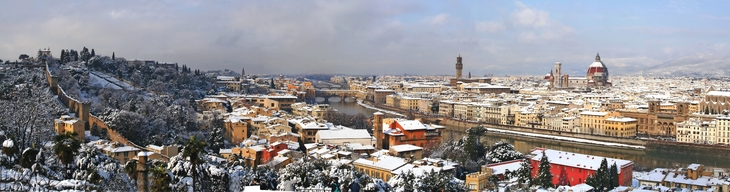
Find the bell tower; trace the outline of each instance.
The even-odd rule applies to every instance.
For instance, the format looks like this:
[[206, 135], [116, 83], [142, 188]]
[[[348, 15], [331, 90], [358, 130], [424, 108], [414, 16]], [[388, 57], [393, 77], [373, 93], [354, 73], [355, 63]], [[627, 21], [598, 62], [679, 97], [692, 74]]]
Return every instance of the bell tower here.
[[462, 61], [462, 57], [460, 55], [457, 57], [456, 70], [456, 78], [457, 80], [462, 78], [462, 72], [463, 66]]
[[383, 145], [384, 136], [383, 135], [383, 116], [384, 114], [380, 112], [375, 112], [373, 115], [373, 134], [376, 138], [376, 144], [375, 148], [378, 149], [382, 149]]

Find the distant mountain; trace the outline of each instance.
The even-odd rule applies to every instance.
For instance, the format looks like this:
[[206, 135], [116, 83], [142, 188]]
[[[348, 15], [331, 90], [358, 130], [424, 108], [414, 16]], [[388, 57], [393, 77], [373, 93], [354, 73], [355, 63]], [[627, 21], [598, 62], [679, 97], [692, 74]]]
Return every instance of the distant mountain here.
[[701, 55], [697, 56], [693, 56], [685, 57], [665, 62], [661, 64], [648, 67], [638, 72], [643, 75], [654, 76], [702, 76], [704, 77], [730, 76], [730, 56], [722, 57], [710, 55]]

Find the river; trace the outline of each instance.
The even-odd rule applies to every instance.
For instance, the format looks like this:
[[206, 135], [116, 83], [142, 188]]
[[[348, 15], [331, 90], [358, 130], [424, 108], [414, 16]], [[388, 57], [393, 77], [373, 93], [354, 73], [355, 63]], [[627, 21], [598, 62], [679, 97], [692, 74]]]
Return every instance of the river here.
[[[730, 168], [730, 159], [726, 158], [707, 155], [691, 155], [649, 150], [629, 149], [602, 146], [553, 140], [520, 136], [500, 134], [490, 132], [481, 139], [488, 143], [492, 143], [502, 140], [514, 144], [517, 150], [525, 154], [536, 147], [546, 148], [590, 155], [632, 160], [637, 167], [650, 168], [662, 168], [685, 167], [690, 164], [695, 163], [703, 164], [709, 167]], [[360, 106], [355, 102], [325, 102], [319, 103], [328, 104], [342, 113], [353, 114], [363, 113], [369, 117], [375, 111]], [[466, 134], [462, 132], [446, 131], [443, 138], [445, 140], [461, 138]]]

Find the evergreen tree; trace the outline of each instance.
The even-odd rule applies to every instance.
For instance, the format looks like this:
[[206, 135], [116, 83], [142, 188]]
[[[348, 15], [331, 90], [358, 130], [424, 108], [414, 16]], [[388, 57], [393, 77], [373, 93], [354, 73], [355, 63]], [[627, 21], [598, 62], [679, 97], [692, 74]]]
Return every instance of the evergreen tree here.
[[528, 184], [526, 185], [531, 186], [533, 183], [532, 170], [533, 168], [531, 164], [529, 159], [524, 159], [519, 169], [515, 173], [518, 178], [518, 180], [517, 180], [521, 188], [524, 184]]
[[112, 60], [115, 60], [115, 53], [113, 52], [112, 56]]
[[553, 176], [551, 172], [550, 171], [550, 167], [551, 169], [550, 163], [546, 155], [544, 150], [543, 149], [542, 154], [542, 155], [538, 169], [538, 174], [535, 182], [537, 186], [538, 185], [541, 186], [546, 189], [550, 188], [554, 186], [552, 180], [553, 180]]
[[90, 56], [93, 57], [95, 56], [95, 52], [93, 48], [91, 51], [91, 52]]
[[614, 163], [610, 169], [610, 183], [609, 190], [617, 187], [620, 186], [618, 168], [615, 162]]
[[599, 191], [600, 191], [598, 187], [600, 186], [600, 182], [598, 178], [596, 178], [596, 174], [592, 174], [587, 177], [585, 181], [586, 184], [593, 187]]
[[274, 80], [275, 79], [271, 78], [270, 83], [270, 87], [271, 89], [275, 89], [275, 85]]
[[610, 174], [608, 167], [607, 160], [605, 157], [601, 162], [601, 164], [599, 168], [596, 172], [596, 178], [599, 180], [600, 184], [598, 188], [600, 189], [598, 190], [603, 190], [607, 191], [610, 189], [610, 185], [611, 181]]
[[54, 138], [54, 144], [53, 148], [55, 153], [63, 164], [69, 164], [73, 162], [74, 156], [78, 154], [78, 151], [81, 146], [81, 142], [74, 137], [79, 134], [72, 132], [67, 132], [64, 134], [56, 135]]
[[[208, 143], [209, 141], [209, 149], [217, 153], [220, 149], [225, 147], [223, 131], [221, 127], [223, 126], [214, 126], [213, 130], [212, 131], [209, 136]], [[222, 122], [221, 118], [217, 118], [212, 121], [218, 121]], [[213, 123], [216, 124], [218, 123]]]

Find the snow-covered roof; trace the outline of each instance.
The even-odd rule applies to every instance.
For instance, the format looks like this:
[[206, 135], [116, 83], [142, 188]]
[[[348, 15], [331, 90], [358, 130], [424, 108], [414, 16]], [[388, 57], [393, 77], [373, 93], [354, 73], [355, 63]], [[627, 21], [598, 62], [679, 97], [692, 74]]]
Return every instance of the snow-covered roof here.
[[531, 160], [538, 161], [542, 158], [542, 151], [545, 151], [545, 154], [548, 158], [551, 164], [556, 164], [565, 166], [591, 170], [598, 170], [601, 164], [601, 161], [605, 158], [609, 166], [613, 165], [614, 163], [619, 167], [618, 171], [621, 172], [621, 168], [626, 166], [633, 165], [633, 161], [618, 159], [601, 157], [569, 152], [555, 150], [549, 149], [537, 148], [531, 152], [534, 155]]
[[371, 138], [371, 137], [367, 130], [363, 129], [352, 129], [346, 128], [348, 129], [342, 129], [322, 130], [317, 132], [317, 135], [318, 133], [320, 139], [324, 140], [337, 139], [367, 139]]
[[720, 91], [710, 91], [705, 95], [716, 96], [721, 96], [730, 97], [730, 92]]
[[585, 112], [581, 112], [580, 115], [585, 115], [600, 116], [604, 116], [608, 113], [604, 112], [601, 112], [589, 111], [583, 111]]
[[407, 164], [405, 160], [405, 159], [397, 157], [390, 156], [384, 155], [382, 155], [378, 157], [375, 157], [375, 161], [371, 160], [362, 158], [354, 161], [354, 164], [359, 164], [363, 166], [373, 167], [390, 171], [393, 171], [397, 169], [406, 164]]
[[623, 122], [630, 122], [637, 121], [637, 119], [625, 117], [609, 117], [611, 118], [607, 118], [606, 121]]
[[106, 151], [107, 151], [115, 153], [124, 152], [139, 151], [140, 149], [133, 147], [129, 146], [125, 146], [113, 148], [110, 146], [103, 149]]
[[494, 175], [504, 174], [508, 169], [510, 172], [514, 172], [521, 167], [521, 163], [524, 161], [520, 159], [517, 160], [503, 162], [495, 164], [489, 164], [487, 167], [491, 168], [493, 172]]
[[404, 152], [411, 151], [422, 150], [423, 148], [421, 147], [409, 144], [401, 144], [403, 145], [399, 145], [391, 146], [391, 149], [395, 150], [397, 152]]

